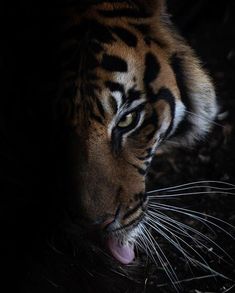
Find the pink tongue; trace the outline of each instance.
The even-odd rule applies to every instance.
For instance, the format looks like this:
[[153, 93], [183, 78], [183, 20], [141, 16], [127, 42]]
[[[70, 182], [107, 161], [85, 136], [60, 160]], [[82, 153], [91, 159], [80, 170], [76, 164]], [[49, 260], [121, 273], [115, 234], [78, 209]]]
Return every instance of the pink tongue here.
[[108, 248], [110, 249], [111, 253], [113, 256], [115, 258], [120, 262], [123, 264], [128, 264], [132, 262], [135, 257], [134, 248], [134, 246], [127, 243], [128, 244], [123, 244], [123, 245], [118, 242], [117, 239], [112, 237], [108, 239]]

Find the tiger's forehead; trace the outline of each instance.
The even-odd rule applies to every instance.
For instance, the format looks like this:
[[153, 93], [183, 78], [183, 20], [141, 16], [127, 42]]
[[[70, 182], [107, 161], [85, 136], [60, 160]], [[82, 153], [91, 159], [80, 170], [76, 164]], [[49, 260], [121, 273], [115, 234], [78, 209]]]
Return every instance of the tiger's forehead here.
[[176, 99], [179, 97], [179, 93], [174, 74], [170, 65], [164, 52], [155, 45], [149, 46], [142, 44], [141, 49], [129, 47], [123, 42], [120, 39], [115, 42], [110, 44], [103, 44], [103, 48], [99, 54], [97, 54], [98, 65], [95, 70], [101, 86], [101, 93], [100, 98], [106, 102], [106, 97], [109, 97], [110, 91], [118, 104], [122, 102], [123, 97], [132, 99], [135, 98], [144, 98], [148, 99], [151, 95], [155, 94], [163, 87], [170, 88]]
[[[76, 61], [69, 63], [75, 67], [77, 74], [76, 80], [77, 88], [77, 105], [81, 101], [93, 99], [99, 99], [105, 109], [110, 102], [110, 96], [111, 94], [114, 98], [119, 108], [126, 99], [136, 97], [149, 99], [159, 91], [162, 87], [169, 88], [175, 98], [179, 97], [179, 91], [176, 83], [175, 76], [169, 61], [170, 56], [161, 34], [153, 33], [151, 25], [147, 20], [143, 21], [143, 18], [130, 15], [134, 10], [127, 9], [131, 6], [125, 1], [117, 3], [107, 3], [107, 2], [94, 5], [83, 14], [73, 19], [72, 23], [71, 32], [68, 28], [67, 36], [74, 36], [78, 41], [77, 43], [75, 39], [75, 49], [79, 52], [79, 56], [75, 55]], [[131, 17], [121, 17], [114, 14], [121, 11], [124, 15], [128, 14]], [[79, 43], [79, 50], [76, 48]]]
[[106, 49], [100, 57], [100, 65], [96, 71], [98, 76], [103, 83], [103, 88], [111, 91], [112, 92], [120, 92], [127, 95], [129, 91], [134, 90], [134, 89], [142, 92], [144, 91], [143, 78], [144, 71], [142, 59], [138, 56], [138, 52], [134, 52], [130, 50], [124, 46], [119, 44], [119, 46], [106, 46], [105, 50]]

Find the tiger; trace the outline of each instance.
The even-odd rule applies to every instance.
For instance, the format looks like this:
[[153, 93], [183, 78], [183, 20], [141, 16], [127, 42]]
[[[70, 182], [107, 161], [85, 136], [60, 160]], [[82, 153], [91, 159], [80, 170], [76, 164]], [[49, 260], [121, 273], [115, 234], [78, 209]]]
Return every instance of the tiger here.
[[211, 129], [219, 108], [213, 82], [207, 71], [202, 67], [201, 62], [194, 51], [172, 23], [165, 0], [90, 0], [78, 1], [74, 0], [69, 2], [64, 14], [65, 20], [61, 34], [60, 59], [61, 73], [58, 89], [58, 104], [65, 123], [70, 133], [68, 137], [69, 167], [69, 178], [68, 212], [73, 222], [86, 231], [92, 231], [100, 236], [107, 251], [114, 260], [124, 265], [132, 263], [136, 259], [135, 242], [138, 237], [140, 226], [145, 217], [149, 199], [146, 192], [146, 178], [153, 159], [160, 150], [169, 150], [173, 147], [190, 147], [205, 137]]

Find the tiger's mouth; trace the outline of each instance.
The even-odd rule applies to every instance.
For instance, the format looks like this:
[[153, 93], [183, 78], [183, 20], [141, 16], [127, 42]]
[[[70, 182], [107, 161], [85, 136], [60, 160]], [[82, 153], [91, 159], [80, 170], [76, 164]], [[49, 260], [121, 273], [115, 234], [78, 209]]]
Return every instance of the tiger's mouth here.
[[90, 225], [84, 220], [80, 219], [74, 219], [68, 223], [73, 226], [67, 230], [75, 236], [79, 235], [81, 239], [88, 240], [91, 245], [106, 252], [111, 257], [115, 260], [124, 265], [127, 265], [133, 262], [135, 258], [135, 244], [138, 237], [141, 231], [141, 224], [144, 219], [146, 215], [144, 212], [140, 216], [133, 220], [128, 224], [124, 225], [123, 226], [117, 217], [114, 221], [105, 221], [106, 226], [98, 225]]
[[130, 209], [124, 208], [119, 205], [114, 214], [107, 212], [106, 213], [102, 212], [103, 216], [97, 217], [92, 221], [88, 218], [80, 214], [79, 217], [74, 217], [72, 220], [75, 225], [80, 227], [85, 239], [86, 237], [90, 243], [110, 256], [115, 260], [124, 265], [130, 264], [135, 258], [135, 247], [138, 246], [138, 239], [143, 231], [143, 225], [145, 221], [147, 208], [148, 198], [144, 196], [144, 200], [141, 200]]
[[122, 264], [126, 265], [129, 264], [134, 261], [135, 257], [135, 241], [138, 236], [139, 226], [142, 221], [144, 217], [143, 213], [142, 216], [137, 219], [130, 225], [122, 227], [122, 226], [113, 229], [110, 226], [114, 225], [115, 228], [115, 223], [111, 223], [106, 229], [108, 230], [111, 228], [111, 232], [109, 233], [108, 234], [105, 240], [106, 247], [109, 253], [112, 256], [118, 261]]
[[135, 256], [134, 246], [134, 242], [128, 242], [130, 241], [124, 242], [120, 241], [117, 237], [113, 236], [110, 236], [107, 240], [107, 246], [109, 251], [113, 257], [121, 263], [126, 265], [130, 263], [134, 260]]

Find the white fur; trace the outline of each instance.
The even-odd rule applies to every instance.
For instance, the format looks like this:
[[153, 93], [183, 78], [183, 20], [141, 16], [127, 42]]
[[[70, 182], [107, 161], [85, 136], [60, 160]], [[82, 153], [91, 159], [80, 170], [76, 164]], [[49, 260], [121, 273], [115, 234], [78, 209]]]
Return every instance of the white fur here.
[[182, 120], [185, 115], [185, 111], [186, 107], [185, 106], [182, 102], [182, 101], [177, 99], [175, 105], [175, 114], [173, 127], [172, 132], [174, 131]]

